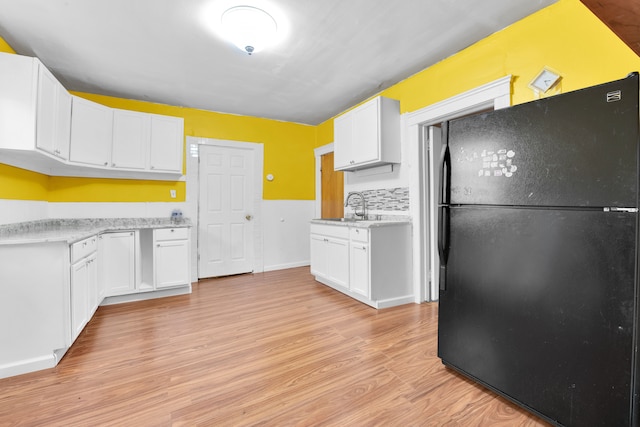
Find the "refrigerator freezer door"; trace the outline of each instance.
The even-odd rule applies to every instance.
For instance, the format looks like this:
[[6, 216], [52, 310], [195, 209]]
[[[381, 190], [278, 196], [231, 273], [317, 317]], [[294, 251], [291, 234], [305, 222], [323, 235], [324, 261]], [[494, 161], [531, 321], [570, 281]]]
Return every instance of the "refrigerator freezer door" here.
[[482, 207], [453, 207], [450, 211], [450, 235], [446, 290], [440, 291], [438, 355], [444, 362], [528, 408], [562, 425], [615, 426], [630, 425], [634, 314], [634, 288], [636, 213], [609, 213], [593, 210], [562, 210]]
[[634, 74], [625, 79], [500, 110], [450, 121], [448, 128], [448, 146], [451, 158], [450, 204], [526, 205], [530, 206], [637, 207], [638, 75]]

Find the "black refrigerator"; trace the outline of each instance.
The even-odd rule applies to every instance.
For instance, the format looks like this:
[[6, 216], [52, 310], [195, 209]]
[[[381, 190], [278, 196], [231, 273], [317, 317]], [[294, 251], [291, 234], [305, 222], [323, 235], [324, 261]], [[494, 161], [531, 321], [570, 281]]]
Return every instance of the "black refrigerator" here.
[[620, 80], [499, 110], [453, 120], [443, 124], [442, 183], [438, 238], [440, 270], [438, 353], [443, 363], [500, 394], [557, 426], [640, 426], [638, 358], [638, 284], [639, 80], [636, 72]]

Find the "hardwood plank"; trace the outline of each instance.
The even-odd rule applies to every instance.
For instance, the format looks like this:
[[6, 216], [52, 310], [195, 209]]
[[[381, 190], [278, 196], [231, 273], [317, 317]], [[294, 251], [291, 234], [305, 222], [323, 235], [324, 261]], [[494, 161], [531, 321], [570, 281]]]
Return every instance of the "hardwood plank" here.
[[252, 425], [279, 426], [393, 425], [412, 426], [547, 426], [545, 422], [443, 366], [437, 356], [437, 304], [412, 304], [381, 310], [373, 309], [314, 281], [307, 266], [288, 270], [207, 280], [194, 284], [193, 294], [148, 301], [101, 307], [57, 368], [0, 380], [0, 426], [25, 425], [247, 426]]

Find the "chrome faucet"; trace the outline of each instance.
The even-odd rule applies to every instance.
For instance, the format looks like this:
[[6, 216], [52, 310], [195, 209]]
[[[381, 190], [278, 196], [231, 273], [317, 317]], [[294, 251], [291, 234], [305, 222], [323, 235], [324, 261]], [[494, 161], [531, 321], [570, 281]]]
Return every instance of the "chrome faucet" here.
[[349, 192], [345, 202], [345, 207], [349, 206], [349, 201], [351, 197], [355, 195], [360, 196], [360, 197], [362, 201], [362, 212], [358, 213], [357, 209], [354, 209], [354, 211], [355, 215], [364, 218], [366, 217], [366, 202], [364, 196], [361, 192]]

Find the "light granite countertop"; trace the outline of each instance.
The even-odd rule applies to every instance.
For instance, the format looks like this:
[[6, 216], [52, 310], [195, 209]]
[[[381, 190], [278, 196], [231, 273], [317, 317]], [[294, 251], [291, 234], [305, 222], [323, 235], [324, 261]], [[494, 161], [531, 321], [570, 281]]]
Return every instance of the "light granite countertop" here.
[[410, 218], [406, 216], [396, 216], [391, 215], [387, 216], [382, 216], [378, 219], [365, 219], [367, 220], [348, 218], [342, 221], [337, 219], [324, 219], [320, 218], [311, 220], [311, 224], [319, 224], [352, 227], [368, 228], [375, 227], [379, 227], [392, 226], [404, 224], [410, 224], [411, 222]]
[[188, 218], [175, 221], [170, 218], [102, 218], [80, 219], [52, 219], [0, 225], [0, 245], [57, 242], [65, 242], [70, 244], [105, 231], [118, 231], [157, 228], [191, 227], [191, 222]]

